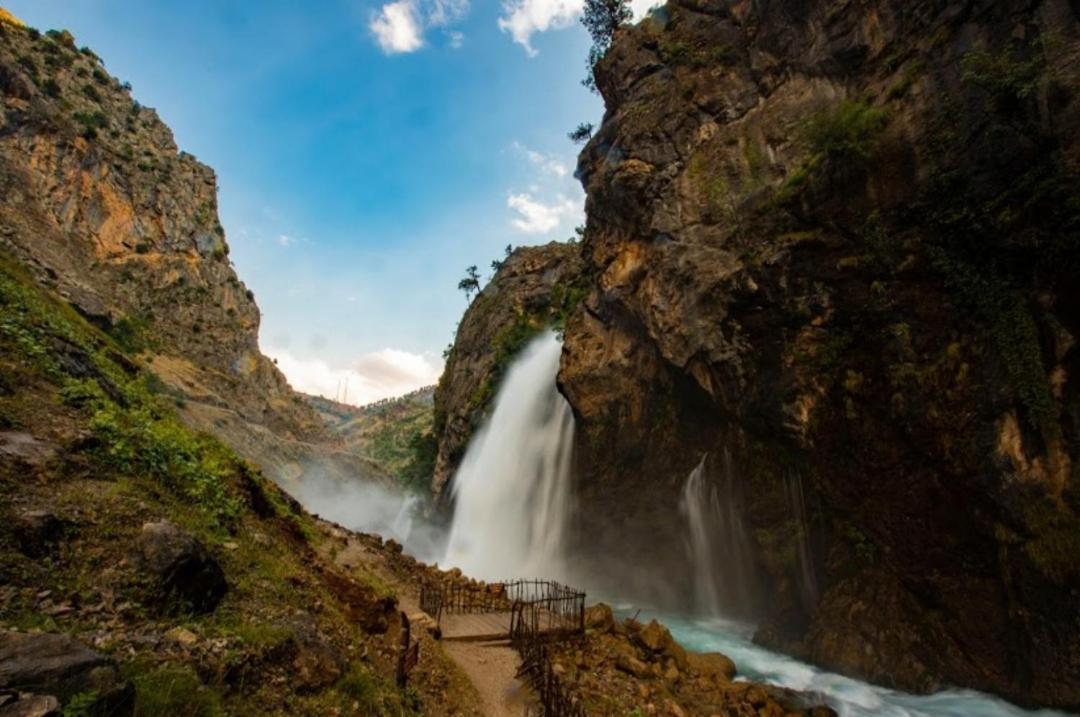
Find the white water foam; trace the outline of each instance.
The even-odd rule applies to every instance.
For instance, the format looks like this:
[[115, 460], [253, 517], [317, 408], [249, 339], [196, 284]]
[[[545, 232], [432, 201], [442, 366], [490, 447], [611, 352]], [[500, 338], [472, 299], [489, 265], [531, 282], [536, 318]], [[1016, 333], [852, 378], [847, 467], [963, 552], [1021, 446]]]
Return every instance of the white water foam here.
[[477, 579], [502, 579], [516, 577], [562, 578], [565, 572], [562, 552], [570, 507], [570, 462], [574, 427], [571, 409], [555, 386], [562, 346], [555, 334], [549, 331], [532, 341], [510, 367], [499, 390], [490, 421], [477, 432], [453, 481], [455, 510], [443, 566], [452, 566]]

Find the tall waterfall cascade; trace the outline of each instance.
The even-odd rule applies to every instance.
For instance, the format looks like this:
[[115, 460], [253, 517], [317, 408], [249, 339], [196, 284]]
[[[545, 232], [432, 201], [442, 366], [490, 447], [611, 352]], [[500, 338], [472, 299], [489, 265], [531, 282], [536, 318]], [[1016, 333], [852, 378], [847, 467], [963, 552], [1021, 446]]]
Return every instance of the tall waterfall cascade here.
[[473, 438], [452, 485], [455, 508], [443, 565], [457, 567], [472, 577], [491, 580], [515, 577], [561, 578], [565, 574], [564, 549], [566, 528], [571, 507], [570, 475], [574, 425], [571, 407], [555, 386], [562, 346], [554, 332], [548, 332], [533, 340], [511, 365], [497, 394], [492, 416]]
[[693, 571], [694, 612], [704, 616], [746, 617], [754, 614], [758, 585], [749, 542], [741, 516], [742, 503], [730, 452], [725, 450], [721, 456], [718, 480], [710, 482], [709, 455], [705, 454], [686, 479], [680, 506], [686, 523], [687, 549]]

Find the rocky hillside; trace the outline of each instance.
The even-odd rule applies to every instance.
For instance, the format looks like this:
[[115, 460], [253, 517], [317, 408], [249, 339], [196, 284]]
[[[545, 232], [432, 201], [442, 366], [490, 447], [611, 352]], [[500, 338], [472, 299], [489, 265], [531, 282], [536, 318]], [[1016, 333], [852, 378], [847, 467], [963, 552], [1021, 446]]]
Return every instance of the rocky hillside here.
[[364, 562], [341, 565], [336, 554], [360, 538], [314, 519], [256, 470], [211, 436], [193, 432], [179, 420], [172, 397], [144, 364], [53, 294], [38, 287], [25, 269], [0, 251], [0, 712], [6, 715], [344, 715], [479, 714], [475, 692], [430, 640], [405, 694], [393, 683], [398, 627], [397, 597], [383, 577], [398, 554], [369, 537]]
[[[235, 448], [284, 481], [299, 475], [321, 460], [308, 444], [331, 440], [320, 420], [257, 347], [260, 314], [251, 291], [236, 277], [217, 212], [217, 187], [213, 171], [176, 147], [171, 133], [154, 112], [133, 100], [130, 87], [109, 75], [96, 55], [87, 48], [78, 49], [71, 34], [61, 31], [40, 32], [0, 21], [0, 93], [0, 245], [31, 270], [36, 280], [59, 294], [130, 353], [143, 357], [182, 403], [185, 420], [202, 429], [213, 429]], [[371, 468], [346, 456], [343, 466], [323, 460], [320, 469], [342, 478]]]
[[435, 386], [421, 388], [407, 394], [358, 407], [307, 394], [304, 399], [317, 411], [333, 434], [339, 437], [346, 449], [377, 464], [382, 471], [404, 486], [426, 492], [432, 474], [434, 456], [433, 413]]
[[[723, 2], [673, 0], [636, 27], [621, 29], [594, 74], [607, 108], [603, 122], [580, 156], [578, 172], [587, 190], [588, 223], [581, 253], [587, 298], [567, 319], [560, 385], [577, 416], [578, 554], [586, 570], [625, 590], [643, 570], [656, 578], [635, 588], [650, 599], [683, 606], [693, 591], [681, 502], [686, 477], [704, 457], [706, 475], [736, 505], [752, 569], [729, 606], [759, 619], [758, 640], [840, 671], [916, 692], [951, 684], [990, 690], [1024, 703], [1080, 707], [1080, 399], [1078, 354], [1080, 249], [1080, 31], [1077, 4], [1058, 0]], [[480, 319], [489, 307], [478, 298], [465, 317], [436, 402], [440, 450], [437, 489], [447, 476], [501, 350], [486, 348], [523, 313]], [[542, 287], [543, 269], [513, 280]]]
[[439, 443], [432, 489], [438, 496], [464, 455], [469, 438], [489, 412], [499, 381], [513, 356], [531, 338], [549, 326], [561, 328], [566, 316], [575, 309], [583, 296], [586, 279], [577, 244], [554, 242], [541, 247], [518, 247], [503, 261], [492, 279], [473, 300], [461, 321], [435, 395], [434, 431]]

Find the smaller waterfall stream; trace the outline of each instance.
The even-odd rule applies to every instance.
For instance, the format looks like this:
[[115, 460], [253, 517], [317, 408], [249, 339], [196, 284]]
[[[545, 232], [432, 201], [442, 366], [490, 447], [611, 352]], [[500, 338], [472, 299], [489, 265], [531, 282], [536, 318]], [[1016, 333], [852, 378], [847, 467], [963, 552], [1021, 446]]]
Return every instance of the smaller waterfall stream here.
[[697, 614], [713, 617], [753, 615], [757, 591], [757, 581], [748, 538], [743, 525], [741, 514], [742, 507], [730, 452], [725, 449], [722, 455], [718, 485], [710, 481], [707, 466], [709, 455], [705, 454], [689, 475], [684, 486], [681, 507], [686, 522], [688, 553], [693, 566], [694, 610]]
[[562, 552], [565, 529], [570, 505], [569, 484], [574, 425], [571, 407], [557, 390], [556, 381], [562, 344], [550, 330], [529, 344], [511, 366], [499, 390], [489, 422], [474, 436], [454, 480], [455, 510], [443, 565], [456, 566], [472, 577], [491, 580], [513, 577], [561, 578], [565, 573]]

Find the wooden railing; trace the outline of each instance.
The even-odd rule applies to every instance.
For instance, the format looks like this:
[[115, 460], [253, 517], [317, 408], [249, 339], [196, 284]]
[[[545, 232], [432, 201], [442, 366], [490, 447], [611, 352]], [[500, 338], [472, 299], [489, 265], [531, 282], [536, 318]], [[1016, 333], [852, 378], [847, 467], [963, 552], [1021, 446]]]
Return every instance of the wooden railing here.
[[518, 677], [526, 680], [536, 693], [543, 717], [587, 717], [585, 710], [561, 681], [553, 668], [550, 653], [550, 643], [583, 638], [585, 632], [584, 611], [585, 593], [553, 581], [543, 580], [518, 580], [481, 586], [458, 583], [429, 584], [421, 588], [420, 607], [439, 623], [443, 614], [463, 614], [491, 612], [510, 612], [511, 616], [508, 638], [522, 657]]

